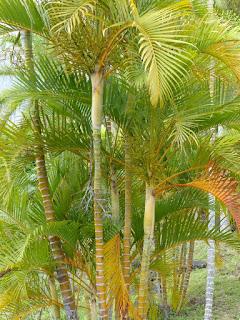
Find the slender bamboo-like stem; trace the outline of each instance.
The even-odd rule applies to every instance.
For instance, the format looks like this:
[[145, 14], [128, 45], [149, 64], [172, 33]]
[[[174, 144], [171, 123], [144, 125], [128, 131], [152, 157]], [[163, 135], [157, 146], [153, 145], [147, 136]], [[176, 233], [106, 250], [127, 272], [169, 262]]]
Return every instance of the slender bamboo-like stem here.
[[[50, 290], [52, 299], [57, 302], [58, 302], [58, 292], [57, 292], [55, 280], [53, 276], [50, 276], [49, 283]], [[59, 305], [55, 304], [53, 304], [52, 309], [54, 317], [55, 320], [61, 320], [60, 309]]]
[[[126, 133], [125, 138], [125, 194], [125, 218], [124, 222], [123, 241], [123, 263], [122, 267], [123, 273], [123, 277], [126, 284], [127, 290], [129, 290], [130, 278], [130, 261], [131, 239], [132, 213], [132, 182], [131, 161], [130, 148], [131, 144], [129, 136]], [[128, 99], [126, 110], [128, 112], [133, 100], [134, 96], [130, 93]], [[127, 319], [127, 311], [125, 317]]]
[[179, 293], [181, 294], [184, 281], [187, 269], [187, 264], [186, 266], [187, 260], [187, 243], [183, 243], [181, 246], [182, 246], [182, 253], [180, 263], [180, 275], [181, 275], [179, 283]]
[[[213, 301], [214, 287], [215, 262], [215, 243], [213, 239], [208, 241], [209, 246], [207, 252], [207, 273], [206, 296], [206, 300], [205, 307], [204, 320], [211, 320], [212, 318]], [[211, 100], [213, 103], [213, 98], [215, 87], [215, 63], [213, 59], [211, 59], [210, 66], [211, 73], [210, 74], [209, 88]], [[209, 209], [209, 226], [208, 224], [209, 231], [215, 227], [215, 212]], [[207, 4], [209, 12], [213, 12], [214, 4], [214, 0], [207, 0]], [[215, 141], [215, 134], [216, 132], [214, 128], [210, 130], [212, 133], [211, 141]], [[212, 195], [209, 194], [209, 200], [215, 200]]]
[[89, 297], [87, 294], [85, 297], [85, 301], [87, 309], [87, 320], [92, 320], [91, 317], [91, 310], [90, 306]]
[[159, 306], [163, 314], [164, 318], [164, 319], [168, 319], [168, 314], [167, 305], [165, 300], [166, 300], [164, 296], [163, 291], [162, 279], [159, 276], [158, 279], [158, 298]]
[[108, 311], [108, 320], [112, 320], [113, 314], [113, 306], [112, 304]]
[[131, 234], [132, 212], [132, 187], [131, 189], [132, 183], [132, 175], [131, 171], [129, 167], [131, 163], [130, 148], [130, 142], [128, 137], [126, 137], [125, 148], [125, 163], [129, 166], [125, 167], [125, 222], [123, 236], [123, 276], [127, 287], [129, 290], [130, 276], [130, 259], [131, 239]]
[[[208, 263], [207, 268], [207, 279], [206, 294], [206, 298], [205, 311], [204, 320], [211, 320], [212, 318], [212, 307], [213, 303], [214, 285], [215, 262], [215, 244], [214, 240], [208, 240], [209, 247], [207, 252], [208, 260], [207, 258]], [[209, 230], [213, 229], [215, 226], [215, 212], [210, 210], [209, 215]]]
[[[55, 236], [49, 236], [50, 245], [54, 259], [57, 263], [56, 270], [62, 296], [64, 308], [66, 315], [66, 320], [78, 320], [77, 310], [76, 309], [69, 278], [65, 263], [64, 262], [64, 256], [61, 247], [60, 240]], [[45, 162], [45, 159], [41, 147], [35, 147], [36, 157], [36, 163], [38, 183], [39, 189], [42, 197], [45, 215], [48, 223], [54, 222], [55, 218], [52, 201], [50, 193], [48, 178]], [[23, 31], [23, 40], [25, 55], [25, 61], [26, 67], [29, 71], [29, 76], [34, 82], [34, 67], [32, 47], [31, 34], [29, 31]], [[40, 122], [39, 117], [39, 110], [38, 103], [39, 102], [35, 101], [34, 116], [34, 130], [36, 136], [41, 136]]]
[[[184, 252], [184, 248], [183, 243], [181, 246], [180, 244], [178, 248], [176, 248], [176, 252], [173, 253], [178, 260], [177, 267], [176, 271], [174, 275], [174, 291], [175, 289], [178, 293], [180, 289], [181, 278], [183, 274], [183, 262]], [[176, 254], [177, 252], [177, 256]], [[184, 244], [185, 246], [185, 243]]]
[[97, 304], [95, 290], [93, 287], [91, 295], [91, 316], [92, 318], [90, 319], [94, 320], [97, 320], [98, 318], [97, 308]]
[[[111, 199], [111, 203], [112, 219], [114, 224], [118, 225], [119, 221], [119, 193], [118, 188], [117, 177], [115, 168], [114, 164], [112, 160], [110, 160], [110, 181]], [[108, 134], [109, 148], [111, 149], [114, 144], [116, 143], [117, 135], [114, 128], [112, 123], [108, 116], [106, 116], [106, 129]]]
[[101, 134], [102, 113], [103, 107], [103, 83], [102, 74], [99, 70], [99, 66], [97, 64], [95, 70], [91, 75], [92, 89], [92, 118], [93, 140], [94, 161], [95, 165], [94, 180], [94, 212], [95, 234], [96, 256], [96, 284], [99, 304], [99, 308], [100, 320], [107, 319], [106, 300], [105, 288], [104, 273], [104, 257], [103, 234], [101, 200]]
[[142, 258], [141, 267], [140, 282], [139, 291], [138, 312], [142, 319], [143, 320], [147, 320], [148, 302], [148, 285], [149, 273], [150, 255], [152, 243], [154, 226], [155, 218], [155, 198], [153, 190], [153, 183], [148, 184], [147, 182], [146, 187], [145, 212], [144, 217], [144, 238]]
[[115, 320], [121, 320], [121, 318], [119, 306], [115, 303]]
[[115, 170], [113, 164], [111, 164], [110, 169], [111, 181], [110, 179], [111, 196], [112, 218], [114, 223], [117, 224], [119, 223], [119, 217], [120, 219], [119, 212], [119, 193], [118, 189], [117, 178]]
[[166, 320], [167, 318], [168, 320], [168, 305], [167, 301], [168, 303], [167, 296], [167, 283], [166, 276], [162, 276], [161, 281], [162, 294], [163, 298], [163, 303], [165, 308], [164, 312]]
[[189, 282], [191, 272], [192, 268], [192, 265], [194, 253], [194, 241], [191, 241], [189, 245], [189, 251], [188, 258], [187, 269], [184, 280], [183, 285], [181, 289], [181, 296], [179, 304], [177, 309], [177, 313], [178, 315], [181, 310], [182, 306], [185, 299]]
[[[114, 224], [117, 225], [118, 225], [120, 220], [119, 211], [119, 193], [118, 189], [117, 178], [113, 163], [111, 161], [110, 166], [110, 172], [111, 178], [110, 182], [111, 196], [111, 201], [112, 219]], [[118, 305], [115, 301], [115, 320], [120, 320], [120, 310]], [[110, 314], [110, 312], [108, 312], [108, 316], [109, 320], [111, 319]]]

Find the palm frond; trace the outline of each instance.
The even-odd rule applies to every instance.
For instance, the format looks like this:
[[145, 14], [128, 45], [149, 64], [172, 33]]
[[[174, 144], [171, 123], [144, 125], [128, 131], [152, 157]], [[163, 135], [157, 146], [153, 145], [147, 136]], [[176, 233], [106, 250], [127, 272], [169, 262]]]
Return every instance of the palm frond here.
[[120, 312], [123, 317], [126, 312], [135, 319], [141, 319], [137, 312], [134, 305], [131, 301], [122, 273], [121, 263], [120, 258], [120, 237], [119, 232], [117, 235], [104, 245], [104, 261], [105, 281], [108, 285], [106, 287], [106, 291], [108, 299], [108, 308], [110, 308], [115, 298], [115, 302], [119, 306]]
[[15, 31], [28, 30], [33, 32], [41, 36], [41, 37], [49, 39], [50, 38], [49, 33], [50, 28], [47, 17], [47, 13], [41, 1], [36, 0], [23, 1], [25, 0], [0, 0], [0, 23], [1, 21], [0, 30], [0, 34], [3, 34]]
[[52, 19], [60, 20], [61, 21], [54, 25], [53, 29], [58, 32], [62, 29], [66, 30], [70, 35], [76, 27], [83, 22], [84, 17], [90, 13], [93, 14], [94, 8], [98, 1], [80, 0], [68, 1], [70, 0], [63, 0], [61, 1], [50, 1], [48, 4], [49, 8], [49, 12]]
[[183, 17], [189, 15], [191, 8], [189, 1], [183, 1], [159, 10], [152, 10], [139, 17], [139, 21], [134, 21], [134, 25], [139, 31], [139, 49], [145, 70], [148, 74], [148, 84], [153, 106], [157, 105], [159, 98], [161, 103], [164, 97], [168, 97], [172, 95], [173, 88], [176, 87], [179, 82], [181, 83], [188, 73], [189, 64], [191, 60], [189, 55], [186, 50], [187, 42], [187, 29], [183, 21]]
[[217, 165], [213, 162], [209, 164], [206, 170], [202, 173], [200, 177], [194, 181], [187, 183], [186, 185], [194, 187], [201, 189], [210, 193], [218, 199], [227, 207], [234, 218], [236, 222], [238, 228], [240, 231], [240, 196], [237, 190], [238, 186], [238, 182], [234, 178], [230, 176], [229, 172], [216, 166]]

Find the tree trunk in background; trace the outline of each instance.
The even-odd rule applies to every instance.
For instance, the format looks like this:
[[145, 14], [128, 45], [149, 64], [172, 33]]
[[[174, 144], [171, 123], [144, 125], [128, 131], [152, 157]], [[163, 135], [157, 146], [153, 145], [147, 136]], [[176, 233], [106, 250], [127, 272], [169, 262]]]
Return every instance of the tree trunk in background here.
[[[131, 234], [132, 212], [132, 175], [131, 170], [127, 167], [125, 167], [125, 221], [123, 235], [123, 276], [128, 290], [129, 290], [130, 278], [130, 259], [131, 239]], [[129, 167], [131, 163], [130, 152], [130, 143], [128, 137], [126, 137], [125, 148], [125, 164]]]
[[[78, 320], [77, 310], [76, 309], [71, 287], [65, 263], [64, 262], [64, 257], [59, 239], [55, 236], [49, 236], [50, 246], [52, 251], [53, 257], [57, 264], [56, 268], [57, 272], [57, 276], [60, 286], [66, 318], [68, 320]], [[54, 222], [55, 218], [52, 201], [50, 193], [47, 171], [46, 168], [44, 155], [42, 155], [42, 151], [41, 147], [35, 147], [36, 157], [36, 163], [38, 183], [39, 189], [41, 193], [46, 219], [48, 223]], [[23, 31], [23, 42], [25, 54], [25, 61], [26, 67], [29, 71], [29, 76], [34, 82], [34, 67], [32, 47], [31, 33], [28, 31]], [[35, 135], [41, 136], [40, 122], [39, 117], [39, 109], [37, 101], [35, 101], [34, 118], [34, 125]]]
[[87, 312], [87, 320], [92, 320], [91, 317], [91, 309], [89, 300], [89, 296], [87, 296], [89, 295], [85, 296], [85, 301], [87, 309], [88, 307]]
[[[110, 176], [111, 182], [110, 180], [111, 198], [111, 204], [112, 216], [112, 220], [115, 226], [119, 227], [120, 218], [119, 205], [119, 194], [117, 182], [117, 178], [113, 163], [111, 163], [110, 166]], [[115, 303], [115, 320], [120, 320], [120, 310], [119, 306]], [[108, 319], [111, 320], [112, 318], [112, 308], [108, 313]]]
[[[162, 312], [165, 320], [168, 320], [169, 318], [168, 313], [167, 298], [166, 281], [162, 280], [159, 276], [158, 278], [158, 301], [160, 309]], [[164, 287], [165, 285], [165, 289]]]
[[220, 231], [224, 231], [222, 230], [229, 231], [230, 229], [230, 225], [227, 217], [224, 212], [221, 212], [220, 219]]
[[97, 64], [95, 70], [91, 75], [92, 91], [92, 118], [93, 140], [94, 162], [95, 166], [94, 167], [94, 212], [95, 234], [96, 256], [96, 284], [99, 304], [99, 308], [100, 320], [107, 319], [106, 300], [105, 288], [104, 271], [104, 255], [103, 232], [102, 216], [101, 199], [101, 128], [103, 109], [103, 84], [102, 73], [99, 72], [99, 67]]
[[[56, 287], [55, 278], [52, 276], [50, 276], [49, 283], [50, 290], [52, 299], [57, 302], [58, 302], [58, 293]], [[52, 307], [54, 318], [56, 320], [61, 320], [60, 309], [59, 305], [55, 304], [54, 303]]]
[[95, 291], [93, 288], [93, 292], [91, 294], [91, 314], [92, 318], [90, 319], [94, 320], [97, 320], [98, 318], [97, 308], [97, 304]]
[[146, 183], [146, 197], [145, 202], [144, 225], [144, 236], [143, 249], [141, 266], [140, 281], [139, 289], [138, 312], [142, 319], [143, 320], [147, 320], [148, 304], [148, 289], [149, 271], [150, 257], [152, 244], [154, 227], [155, 217], [155, 198], [153, 190], [153, 185], [151, 182], [150, 184]]
[[[110, 160], [110, 180], [111, 200], [111, 204], [112, 220], [115, 225], [118, 226], [120, 220], [119, 201], [119, 194], [117, 180], [117, 173], [115, 169], [114, 163]], [[113, 124], [107, 115], [105, 118], [107, 127], [106, 128], [108, 135], [109, 145], [109, 149], [111, 149], [111, 146], [115, 145], [117, 137], [117, 134], [115, 129], [114, 128]]]
[[110, 180], [111, 198], [111, 203], [112, 215], [112, 219], [115, 225], [118, 225], [120, 220], [119, 201], [119, 194], [117, 180], [116, 172], [115, 171], [114, 166], [112, 163], [110, 166], [110, 176], [111, 182]]
[[181, 290], [181, 296], [177, 310], [177, 315], [180, 312], [184, 301], [185, 300], [188, 286], [191, 272], [192, 268], [193, 259], [194, 253], [194, 241], [191, 241], [189, 245], [189, 252], [188, 257], [187, 268], [186, 273], [184, 277], [184, 281]]
[[[213, 295], [214, 293], [214, 281], [215, 261], [215, 244], [214, 240], [209, 240], [208, 242], [209, 246], [207, 252], [207, 277], [206, 294], [206, 298], [205, 311], [204, 320], [211, 320], [212, 318]], [[209, 230], [213, 229], [215, 226], [215, 212], [210, 210], [209, 215]]]
[[[208, 241], [209, 246], [207, 252], [207, 275], [206, 296], [206, 300], [205, 309], [204, 320], [211, 320], [212, 318], [213, 297], [214, 291], [214, 280], [215, 258], [215, 243], [212, 239]], [[213, 101], [214, 88], [214, 84], [215, 80], [214, 75], [214, 69], [215, 65], [213, 60], [211, 60], [210, 71], [210, 82], [209, 86], [210, 92], [210, 96]], [[215, 228], [215, 212], [211, 210], [209, 210], [209, 224], [208, 226], [209, 230]], [[213, 11], [214, 4], [214, 0], [208, 0], [208, 6], [209, 12]], [[215, 129], [210, 130], [212, 131], [213, 136], [210, 140], [215, 140]], [[209, 200], [214, 202], [215, 198], [211, 195], [209, 195]]]

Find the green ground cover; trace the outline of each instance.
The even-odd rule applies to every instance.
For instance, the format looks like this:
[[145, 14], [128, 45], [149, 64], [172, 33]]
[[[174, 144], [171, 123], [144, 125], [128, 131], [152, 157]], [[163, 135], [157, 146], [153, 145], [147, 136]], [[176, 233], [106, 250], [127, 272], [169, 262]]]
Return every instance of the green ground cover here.
[[[213, 316], [213, 320], [231, 320], [240, 319], [240, 257], [237, 252], [226, 246], [222, 245], [220, 252], [224, 259], [224, 260], [220, 268], [216, 268], [215, 275], [215, 286], [214, 297]], [[179, 320], [202, 320], [204, 316], [205, 296], [207, 269], [197, 269], [192, 272], [190, 280], [188, 301], [182, 311], [180, 316], [177, 316], [171, 313], [170, 319]], [[194, 259], [201, 259], [207, 262], [207, 250], [205, 245], [197, 244]]]

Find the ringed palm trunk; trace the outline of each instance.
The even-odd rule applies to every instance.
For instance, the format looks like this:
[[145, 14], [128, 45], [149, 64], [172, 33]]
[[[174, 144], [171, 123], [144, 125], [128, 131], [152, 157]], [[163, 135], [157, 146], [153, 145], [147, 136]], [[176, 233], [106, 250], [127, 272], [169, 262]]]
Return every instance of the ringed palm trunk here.
[[141, 266], [140, 281], [139, 291], [138, 312], [142, 319], [143, 320], [147, 320], [148, 304], [148, 288], [149, 272], [150, 256], [153, 238], [154, 225], [155, 219], [155, 198], [153, 189], [153, 185], [151, 182], [150, 184], [146, 183], [146, 196], [145, 203], [144, 226], [144, 236], [143, 249]]
[[[212, 318], [213, 295], [214, 293], [214, 283], [215, 263], [215, 244], [214, 240], [208, 240], [208, 244], [209, 244], [207, 251], [207, 277], [206, 294], [206, 298], [205, 311], [204, 320], [211, 320]], [[213, 229], [215, 226], [215, 212], [210, 210], [209, 215], [209, 230]]]
[[[127, 134], [125, 136], [125, 165], [126, 163], [125, 172], [125, 218], [124, 222], [123, 241], [123, 265], [122, 263], [123, 277], [128, 291], [129, 293], [130, 279], [130, 272], [131, 264], [130, 260], [131, 240], [131, 236], [132, 214], [132, 173], [130, 168], [131, 164], [130, 145], [130, 140]], [[130, 92], [129, 96], [126, 110], [127, 112], [133, 100], [133, 96]], [[128, 320], [128, 308], [127, 308], [124, 316], [124, 320]]]
[[[130, 278], [130, 260], [131, 238], [131, 232], [132, 212], [132, 194], [131, 196], [132, 190], [131, 186], [132, 184], [132, 175], [131, 170], [127, 167], [125, 167], [125, 220], [123, 238], [123, 276], [128, 290], [129, 290]], [[126, 137], [125, 154], [125, 162], [127, 166], [130, 166], [131, 159], [130, 158], [130, 143], [128, 137]]]
[[102, 217], [101, 200], [101, 154], [100, 156], [101, 148], [101, 128], [103, 108], [103, 83], [102, 74], [99, 70], [99, 66], [97, 64], [95, 70], [91, 75], [92, 91], [92, 120], [93, 140], [94, 162], [94, 212], [95, 234], [96, 258], [96, 284], [98, 297], [99, 307], [100, 320], [107, 319], [106, 300], [105, 288], [104, 273], [104, 254], [103, 231]]
[[179, 303], [177, 310], [177, 314], [179, 314], [183, 305], [183, 303], [186, 297], [189, 281], [192, 268], [193, 259], [194, 253], [194, 241], [191, 241], [189, 245], [189, 249], [187, 267], [186, 273], [184, 276], [184, 281], [181, 290], [180, 289], [181, 295]]
[[[55, 236], [49, 236], [50, 246], [52, 251], [53, 257], [57, 264], [56, 268], [57, 274], [57, 278], [59, 282], [63, 301], [64, 308], [66, 315], [66, 320], [77, 320], [78, 318], [77, 312], [69, 278], [65, 263], [64, 262], [64, 256], [61, 247], [60, 240]], [[36, 159], [36, 163], [38, 183], [39, 189], [42, 197], [45, 215], [48, 223], [54, 222], [55, 218], [52, 201], [50, 193], [47, 171], [46, 168], [44, 155], [42, 155], [42, 151], [41, 147], [35, 147]], [[29, 71], [30, 78], [34, 81], [34, 66], [32, 48], [31, 33], [28, 31], [23, 31], [23, 40], [25, 55], [25, 62], [26, 66]], [[35, 135], [40, 137], [41, 133], [39, 115], [39, 109], [37, 101], [35, 102], [34, 117]]]
[[[119, 221], [119, 194], [117, 180], [117, 176], [114, 164], [111, 160], [110, 165], [110, 180], [111, 200], [111, 205], [112, 219], [114, 223], [114, 224], [118, 225]], [[114, 132], [113, 126], [108, 116], [106, 116], [107, 131], [108, 133], [109, 145], [114, 145], [117, 138], [116, 136], [116, 132]]]
[[112, 216], [113, 222], [117, 225], [118, 225], [120, 217], [119, 216], [119, 193], [118, 189], [116, 172], [115, 171], [114, 166], [115, 165], [111, 164], [111, 175], [110, 179], [111, 179], [110, 185], [111, 191], [111, 198]]
[[[52, 299], [57, 302], [58, 302], [58, 293], [56, 287], [55, 278], [52, 276], [50, 276], [49, 283], [50, 290]], [[61, 320], [60, 309], [59, 305], [55, 304], [52, 307], [53, 313], [55, 320]]]
[[[213, 297], [214, 289], [214, 283], [215, 261], [215, 243], [212, 239], [208, 241], [209, 246], [207, 252], [207, 275], [206, 296], [206, 300], [205, 309], [204, 320], [211, 320], [212, 318]], [[213, 60], [211, 60], [210, 67], [212, 74], [210, 74], [210, 78], [209, 87], [211, 100], [213, 101], [214, 87], [215, 82], [214, 71], [215, 64]], [[211, 229], [215, 227], [215, 212], [210, 210], [209, 211], [209, 226], [208, 224], [209, 229]], [[214, 0], [208, 0], [207, 2], [209, 12], [213, 12], [214, 2]], [[211, 128], [212, 136], [211, 140], [215, 140], [215, 136], [216, 130]], [[215, 200], [212, 195], [209, 195], [210, 199]]]
[[95, 290], [94, 288], [91, 294], [91, 320], [96, 320], [98, 319], [97, 310], [97, 306], [96, 297]]
[[85, 302], [87, 310], [87, 320], [92, 320], [91, 317], [91, 309], [89, 301], [89, 296], [87, 296], [89, 295], [85, 296]]
[[[118, 227], [120, 221], [119, 210], [119, 192], [117, 182], [117, 178], [115, 170], [113, 163], [111, 163], [110, 166], [110, 176], [111, 182], [110, 180], [111, 197], [111, 201], [112, 219], [114, 224]], [[118, 306], [116, 302], [115, 305], [115, 320], [120, 320], [120, 311], [119, 304]], [[112, 319], [112, 309], [110, 309], [108, 313], [108, 318], [109, 320]]]
[[167, 300], [167, 286], [165, 277], [159, 278], [158, 276], [158, 297], [159, 305], [164, 317], [164, 319], [169, 319], [168, 315]]

